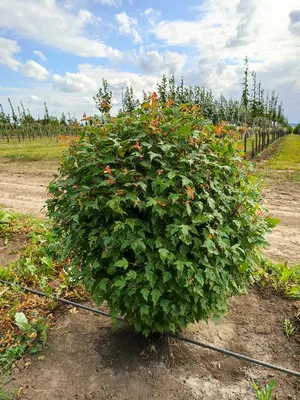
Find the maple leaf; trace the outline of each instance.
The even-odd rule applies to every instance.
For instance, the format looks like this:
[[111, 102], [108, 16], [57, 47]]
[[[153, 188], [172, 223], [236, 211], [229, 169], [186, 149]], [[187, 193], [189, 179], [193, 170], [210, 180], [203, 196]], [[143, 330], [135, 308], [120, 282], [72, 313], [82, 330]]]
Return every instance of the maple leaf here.
[[191, 188], [188, 184], [187, 188], [187, 192], [189, 196], [192, 200], [194, 200], [194, 196], [195, 190], [194, 188]]
[[136, 143], [133, 147], [132, 145], [132, 149], [136, 149], [135, 148], [139, 150], [137, 151], [141, 151], [142, 149], [142, 148], [139, 141], [136, 141]]
[[112, 174], [112, 171], [109, 165], [107, 165], [104, 170], [105, 175], [106, 173], [110, 175]]

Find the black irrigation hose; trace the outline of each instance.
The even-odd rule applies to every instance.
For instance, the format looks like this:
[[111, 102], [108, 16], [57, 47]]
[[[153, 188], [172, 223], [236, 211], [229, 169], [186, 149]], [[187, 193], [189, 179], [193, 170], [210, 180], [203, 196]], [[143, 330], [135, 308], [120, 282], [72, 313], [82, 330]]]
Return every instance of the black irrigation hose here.
[[82, 304], [76, 303], [72, 301], [54, 296], [46, 294], [46, 293], [38, 291], [37, 290], [21, 286], [17, 284], [3, 280], [0, 279], [0, 283], [6, 284], [12, 286], [14, 286], [27, 292], [41, 296], [53, 299], [60, 302], [65, 304], [74, 306], [85, 310], [90, 311], [96, 314], [115, 319], [120, 321], [124, 321], [124, 319], [120, 317], [114, 317], [109, 314], [104, 312], [100, 310], [89, 307]]
[[178, 335], [171, 333], [167, 334], [173, 338], [192, 344], [196, 345], [215, 351], [246, 361], [279, 371], [299, 377], [300, 377], [300, 372], [298, 372], [291, 370], [278, 366], [268, 363], [246, 356], [230, 351], [219, 348], [205, 343], [200, 342], [196, 340]]
[[[282, 372], [291, 375], [295, 376], [300, 377], [300, 372], [295, 371], [291, 370], [275, 365], [265, 362], [246, 356], [227, 350], [222, 349], [205, 343], [200, 342], [196, 340], [171, 333], [168, 333], [167, 336], [171, 337], [178, 340], [203, 347], [207, 349], [211, 350], [249, 362], [268, 368]], [[70, 305], [92, 312], [96, 314], [115, 319], [121, 321], [125, 320], [121, 317], [113, 317], [109, 314], [94, 308], [93, 308], [77, 303], [61, 298], [45, 294], [45, 293], [29, 288], [18, 285], [14, 283], [3, 280], [0, 280], [0, 282], [7, 285], [14, 286], [27, 292], [41, 296], [50, 298], [63, 303]]]

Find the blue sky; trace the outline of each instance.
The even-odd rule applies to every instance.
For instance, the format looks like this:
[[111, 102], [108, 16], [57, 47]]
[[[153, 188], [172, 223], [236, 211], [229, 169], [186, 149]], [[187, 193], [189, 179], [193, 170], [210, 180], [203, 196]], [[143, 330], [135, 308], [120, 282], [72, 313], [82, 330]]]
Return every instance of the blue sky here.
[[239, 98], [243, 71], [243, 60], [246, 54], [250, 57], [250, 68], [256, 71], [266, 90], [275, 89], [279, 94], [290, 122], [298, 122], [300, 118], [300, 5], [298, 0], [278, 0], [275, 8], [272, 0], [188, 0], [182, 1], [98, 0], [0, 0], [0, 102], [8, 112], [7, 97], [11, 98], [16, 107], [21, 100], [35, 116], [43, 114], [43, 102], [47, 102], [50, 112], [59, 116], [62, 111], [74, 113], [79, 117], [85, 112], [95, 113], [92, 97], [104, 78], [108, 80], [114, 93], [114, 111], [119, 109], [122, 86], [132, 85], [137, 93], [154, 90], [162, 74], [170, 75], [174, 73], [179, 80], [182, 74], [188, 84], [195, 84], [211, 88], [216, 95], [222, 94]]

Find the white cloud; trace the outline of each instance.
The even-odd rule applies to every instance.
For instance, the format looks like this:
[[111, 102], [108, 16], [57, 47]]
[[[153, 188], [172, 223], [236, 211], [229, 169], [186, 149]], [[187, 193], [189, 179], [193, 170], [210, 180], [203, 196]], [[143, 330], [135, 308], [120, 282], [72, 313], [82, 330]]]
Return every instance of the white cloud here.
[[137, 29], [138, 29], [138, 24], [136, 19], [128, 16], [125, 11], [121, 13], [117, 14], [116, 15], [116, 19], [119, 24], [119, 32], [124, 35], [129, 36], [133, 38], [134, 43], [141, 43], [142, 39]]
[[[141, 98], [143, 89], [147, 92], [156, 90], [156, 85], [160, 78], [154, 75], [140, 74], [129, 72], [121, 72], [117, 69], [91, 65], [89, 64], [79, 64], [77, 73], [67, 73], [63, 76], [57, 74], [52, 76], [52, 85], [46, 84], [34, 89], [35, 96], [39, 97], [41, 105], [45, 101], [54, 107], [58, 107], [57, 102], [57, 97], [62, 111], [75, 113], [78, 119], [84, 112], [91, 113], [95, 113], [96, 109], [94, 105], [93, 97], [102, 83], [103, 78], [108, 80], [110, 88], [113, 92], [113, 114], [117, 112], [120, 107], [121, 109], [122, 87], [125, 91], [126, 86], [132, 85], [136, 96]], [[28, 98], [28, 91], [27, 93], [24, 104]], [[0, 89], [0, 103], [1, 101], [1, 87]], [[20, 100], [22, 100], [22, 96], [19, 92]], [[32, 88], [27, 90], [32, 92]], [[35, 109], [39, 109], [36, 104]], [[34, 114], [34, 108], [31, 110]]]
[[25, 76], [39, 81], [44, 81], [44, 80], [48, 79], [49, 74], [46, 68], [45, 68], [39, 64], [32, 60], [28, 60], [22, 67], [22, 71]]
[[95, 19], [89, 11], [85, 10], [80, 10], [77, 15], [62, 7], [54, 0], [11, 0], [9, 1], [0, 1], [0, 28], [4, 29], [8, 29], [15, 32], [23, 39], [31, 39], [43, 44], [71, 53], [85, 57], [116, 57], [121, 53], [100, 41], [87, 38], [84, 31], [87, 24], [91, 24]]
[[106, 5], [118, 7], [121, 7], [122, 3], [122, 1], [120, 0], [95, 0], [94, 1], [103, 4], [101, 5]]
[[5, 65], [9, 68], [13, 70], [18, 70], [20, 63], [15, 57], [14, 55], [19, 52], [20, 52], [20, 49], [15, 40], [6, 39], [1, 37], [0, 38], [0, 64], [4, 64]]
[[181, 72], [186, 61], [186, 56], [176, 52], [172, 52], [168, 51], [162, 54], [157, 51], [151, 51], [145, 52], [141, 51], [137, 57], [137, 63], [138, 67], [142, 69], [145, 73], [150, 74], [157, 74], [161, 76], [164, 72], [167, 75], [176, 74]]
[[250, 68], [256, 71], [265, 89], [276, 90], [287, 105], [285, 109], [289, 112], [290, 118], [294, 119], [296, 114], [295, 105], [291, 105], [287, 90], [292, 76], [300, 98], [300, 74], [299, 63], [300, 45], [299, 0], [278, 1], [275, 8], [273, 0], [233, 0], [229, 2], [225, 0], [204, 0], [200, 7], [193, 10], [198, 13], [195, 20], [183, 20], [163, 21], [156, 24], [151, 32], [166, 45], [190, 47], [194, 52], [193, 61], [194, 65], [188, 73], [184, 74], [190, 82], [204, 84], [207, 88], [211, 88], [217, 93], [222, 92], [226, 95], [234, 93], [237, 97], [241, 89], [242, 66], [245, 55], [249, 56], [252, 61]]
[[131, 72], [122, 72], [117, 69], [91, 65], [89, 64], [79, 64], [77, 73], [67, 73], [63, 76], [57, 75], [53, 75], [53, 84], [54, 88], [64, 92], [82, 95], [83, 92], [90, 100], [95, 94], [102, 83], [102, 79], [107, 79], [111, 88], [113, 91], [113, 96], [116, 104], [120, 105], [122, 88], [132, 85], [136, 92], [136, 96], [141, 96], [143, 90], [148, 91], [155, 90], [157, 81], [160, 79], [156, 76], [144, 74], [139, 74]]
[[148, 20], [148, 21], [151, 25], [155, 25], [155, 24], [161, 16], [161, 12], [158, 10], [152, 8], [148, 8], [141, 14], [144, 15]]
[[228, 0], [205, 0], [202, 7], [202, 12], [196, 21], [162, 21], [152, 30], [155, 35], [169, 45], [178, 45], [193, 46], [199, 49], [205, 57], [212, 56], [219, 59], [224, 59], [229, 56], [243, 59], [246, 53], [251, 59], [262, 59], [267, 62], [274, 62], [287, 57], [293, 59], [298, 57], [295, 50], [300, 47], [299, 38], [292, 38], [289, 31], [290, 18], [289, 13], [298, 5], [298, 0], [280, 1], [274, 8], [272, 0], [232, 0], [229, 5]]
[[30, 98], [30, 100], [34, 101], [38, 101], [39, 99], [37, 96], [33, 95], [31, 95]]
[[41, 60], [42, 61], [44, 62], [48, 60], [47, 59], [46, 56], [41, 52], [43, 51], [35, 50], [34, 49], [33, 53], [38, 56]]
[[97, 88], [97, 84], [93, 79], [86, 75], [81, 73], [66, 73], [65, 76], [53, 75], [53, 82], [55, 87], [59, 90], [65, 92], [83, 92], [81, 93], [90, 92], [96, 92]]
[[97, 20], [96, 19], [92, 13], [87, 10], [81, 9], [78, 13], [78, 24], [83, 28], [85, 25], [93, 22]]

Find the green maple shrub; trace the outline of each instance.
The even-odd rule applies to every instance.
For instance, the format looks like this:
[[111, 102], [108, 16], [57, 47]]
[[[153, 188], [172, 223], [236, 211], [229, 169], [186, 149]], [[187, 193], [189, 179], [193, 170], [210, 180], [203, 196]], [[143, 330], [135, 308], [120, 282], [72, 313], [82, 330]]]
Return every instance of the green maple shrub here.
[[261, 196], [254, 179], [249, 173], [249, 166], [240, 157], [236, 149], [235, 132], [221, 124], [215, 127], [207, 124], [196, 107], [165, 105], [159, 105], [154, 95], [150, 104], [144, 104], [137, 111], [119, 118], [112, 118], [104, 126], [92, 127], [78, 142], [73, 144], [64, 156], [58, 175], [49, 187], [52, 198], [48, 202], [49, 215], [54, 221], [54, 227], [61, 241], [63, 254], [72, 260], [74, 278], [84, 282], [98, 303], [106, 301], [113, 315], [120, 314], [139, 331], [146, 335], [154, 331], [158, 332], [173, 331], [195, 321], [205, 320], [210, 316], [221, 316], [225, 311], [228, 298], [244, 291], [259, 256], [258, 247], [265, 244], [264, 235], [271, 227], [259, 203]]

